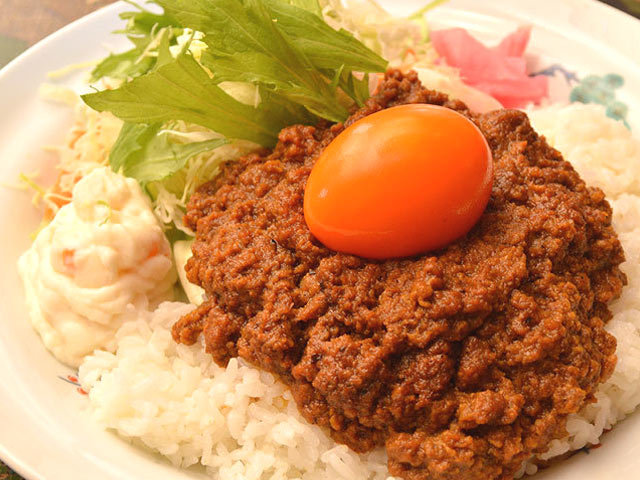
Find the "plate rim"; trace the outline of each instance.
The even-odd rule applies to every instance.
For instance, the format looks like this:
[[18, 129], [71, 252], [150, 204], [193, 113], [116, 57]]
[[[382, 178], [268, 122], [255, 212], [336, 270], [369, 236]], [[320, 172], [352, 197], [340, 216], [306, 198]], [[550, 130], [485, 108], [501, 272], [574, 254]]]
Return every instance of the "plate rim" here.
[[[48, 47], [53, 42], [62, 37], [73, 33], [79, 26], [103, 16], [113, 16], [127, 4], [120, 0], [102, 7], [70, 23], [50, 34], [27, 49], [0, 69], [0, 84], [17, 69], [21, 68], [24, 63], [28, 61], [31, 56]], [[48, 480], [47, 473], [43, 467], [34, 466], [30, 461], [12, 453], [4, 444], [0, 442], [0, 459], [16, 473], [29, 480]], [[617, 21], [622, 22], [632, 28], [640, 28], [640, 19], [636, 18], [631, 15], [612, 6], [596, 0], [573, 0], [578, 3], [582, 3], [601, 10], [602, 14], [611, 17], [617, 17]], [[626, 56], [625, 51], [620, 53]]]

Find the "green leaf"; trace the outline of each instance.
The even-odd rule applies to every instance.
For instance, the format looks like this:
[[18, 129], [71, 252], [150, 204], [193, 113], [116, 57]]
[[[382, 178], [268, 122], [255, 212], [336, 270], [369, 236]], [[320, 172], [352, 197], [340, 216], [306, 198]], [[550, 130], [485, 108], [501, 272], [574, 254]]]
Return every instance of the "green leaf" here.
[[88, 94], [82, 97], [86, 104], [98, 111], [109, 111], [126, 122], [152, 124], [165, 122], [171, 120], [182, 120], [204, 126], [230, 138], [245, 139], [270, 147], [276, 143], [279, 131], [283, 126], [283, 119], [266, 109], [263, 104], [256, 108], [238, 102], [211, 81], [210, 77], [192, 57], [184, 54], [173, 62], [143, 76], [136, 78], [117, 89]]
[[126, 79], [139, 76], [151, 70], [156, 60], [151, 57], [140, 58], [142, 52], [137, 48], [118, 54], [112, 54], [107, 57], [98, 64], [91, 73], [91, 77], [90, 81], [94, 82], [104, 77], [116, 79]]
[[111, 151], [109, 159], [111, 167], [116, 173], [126, 169], [126, 165], [131, 157], [139, 156], [144, 149], [146, 144], [156, 135], [160, 127], [160, 124], [153, 125], [125, 123], [122, 128], [116, 141]]
[[322, 19], [322, 10], [318, 1], [319, 0], [287, 0], [288, 4], [301, 8], [315, 14]]
[[157, 59], [155, 67], [158, 68], [167, 64], [173, 62], [174, 58], [170, 51], [171, 41], [172, 35], [169, 29], [165, 29], [159, 34], [160, 36], [158, 47]]
[[129, 177], [134, 178], [143, 184], [164, 179], [183, 168], [191, 157], [215, 149], [229, 142], [223, 138], [184, 144], [170, 142], [168, 132], [159, 132], [160, 125], [132, 124], [125, 124], [113, 149], [110, 156], [110, 163], [113, 170], [118, 171]]
[[276, 123], [281, 125], [280, 130], [285, 127], [296, 124], [300, 124], [309, 125], [317, 122], [317, 118], [303, 106], [292, 102], [286, 97], [263, 87], [259, 87], [259, 91], [261, 99], [260, 108], [267, 110], [269, 114]]
[[182, 169], [190, 158], [201, 153], [213, 150], [228, 143], [227, 139], [221, 138], [186, 144], [171, 143], [168, 139], [168, 134], [164, 133], [155, 137], [149, 142], [141, 155], [132, 159], [124, 170], [125, 175], [136, 179], [142, 183], [161, 180]]
[[336, 122], [343, 121], [348, 115], [348, 107], [338, 102], [329, 83], [323, 80], [314, 87], [298, 84], [290, 79], [280, 67], [262, 54], [254, 52], [246, 52], [232, 57], [214, 57], [209, 54], [202, 57], [202, 63], [215, 72], [215, 78], [217, 82], [230, 81], [237, 81], [261, 84], [294, 103], [302, 105], [310, 112], [320, 117]]
[[288, 36], [296, 41], [296, 45], [307, 57], [316, 69], [341, 69], [365, 72], [383, 72], [387, 66], [387, 61], [361, 43], [350, 34], [344, 30], [337, 31], [332, 28], [319, 16], [282, 0], [265, 0], [278, 20], [278, 25]]
[[[125, 29], [123, 30], [116, 31], [116, 33], [124, 33], [128, 35], [143, 36], [147, 36], [155, 29], [157, 29], [177, 25], [176, 21], [167, 14], [155, 14], [147, 10], [143, 9], [135, 12], [124, 12], [119, 15], [121, 19], [127, 22]], [[132, 2], [128, 2], [130, 3], [136, 5]]]
[[150, 55], [147, 51], [155, 40], [157, 35], [162, 35], [160, 46], [164, 47], [162, 40], [166, 45], [167, 49], [173, 37], [171, 28], [176, 26], [175, 21], [165, 14], [160, 15], [149, 12], [133, 2], [128, 2], [137, 7], [140, 11], [132, 12], [123, 12], [119, 17], [127, 22], [126, 28], [115, 32], [125, 34], [135, 47], [120, 54], [111, 54], [97, 65], [91, 73], [91, 83], [105, 77], [121, 80], [125, 80], [142, 75], [153, 69], [156, 64], [156, 57]]
[[[186, 27], [203, 32], [205, 36], [203, 40], [209, 48], [208, 54], [202, 57], [203, 64], [213, 71], [218, 81], [243, 81], [263, 84], [294, 102], [302, 104], [311, 112], [333, 121], [343, 121], [348, 115], [348, 109], [338, 101], [324, 76], [314, 67], [306, 56], [297, 46], [298, 41], [292, 41], [279, 28], [280, 18], [270, 10], [270, 4], [261, 0], [158, 0], [159, 5]], [[317, 20], [316, 16], [300, 8], [290, 7]]]
[[339, 76], [334, 79], [335, 84], [352, 98], [360, 108], [370, 96], [369, 89], [369, 74], [364, 74], [361, 79], [356, 78], [351, 72], [338, 71]]

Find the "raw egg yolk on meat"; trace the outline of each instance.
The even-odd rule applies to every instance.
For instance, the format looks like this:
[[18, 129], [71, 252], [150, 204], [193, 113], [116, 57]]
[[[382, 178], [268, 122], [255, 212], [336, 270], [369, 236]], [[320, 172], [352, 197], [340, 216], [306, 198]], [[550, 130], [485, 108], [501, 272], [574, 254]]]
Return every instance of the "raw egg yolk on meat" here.
[[306, 222], [312, 234], [327, 247], [334, 250], [367, 258], [380, 259], [412, 256], [442, 247], [466, 234], [478, 220], [486, 207], [491, 191], [493, 179], [492, 155], [486, 140], [476, 125], [466, 117], [450, 109], [426, 104], [412, 104], [393, 107], [372, 114], [353, 123], [335, 138], [320, 155], [307, 181], [304, 198], [304, 213]]

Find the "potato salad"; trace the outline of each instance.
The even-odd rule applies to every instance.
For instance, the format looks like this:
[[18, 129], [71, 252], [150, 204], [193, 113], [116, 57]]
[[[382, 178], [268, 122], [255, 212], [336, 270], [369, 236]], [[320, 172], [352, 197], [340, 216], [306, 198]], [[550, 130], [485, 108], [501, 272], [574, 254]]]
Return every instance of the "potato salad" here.
[[104, 166], [92, 171], [75, 185], [71, 202], [60, 209], [51, 223], [39, 232], [32, 246], [19, 260], [19, 271], [24, 283], [31, 322], [42, 338], [45, 345], [59, 360], [71, 366], [78, 366], [84, 357], [99, 348], [110, 349], [110, 345], [126, 311], [154, 308], [161, 302], [172, 298], [176, 274], [172, 263], [170, 246], [152, 210], [150, 201], [136, 181], [117, 174]]

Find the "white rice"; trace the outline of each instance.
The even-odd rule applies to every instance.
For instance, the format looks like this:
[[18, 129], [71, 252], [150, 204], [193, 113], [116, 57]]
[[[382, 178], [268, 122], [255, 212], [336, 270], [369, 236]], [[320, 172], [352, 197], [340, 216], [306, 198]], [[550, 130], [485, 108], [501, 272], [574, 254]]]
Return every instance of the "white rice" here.
[[96, 419], [103, 425], [164, 455], [176, 466], [187, 467], [198, 464], [204, 465], [212, 478], [223, 480], [293, 479], [310, 480], [383, 480], [388, 478], [385, 452], [380, 450], [364, 455], [359, 455], [334, 442], [318, 427], [307, 423], [300, 415], [289, 390], [270, 374], [244, 364], [241, 360], [232, 359], [226, 368], [217, 367], [200, 342], [190, 347], [176, 344], [171, 338], [170, 327], [177, 319], [192, 309], [191, 305], [167, 302], [142, 318], [130, 318], [117, 333], [118, 349], [115, 354], [99, 351], [85, 359], [79, 373], [83, 387], [89, 391], [90, 406]]
[[[166, 303], [142, 318], [133, 318], [116, 333], [119, 347], [115, 354], [100, 351], [87, 358], [80, 369], [81, 383], [89, 391], [90, 409], [103, 425], [164, 455], [177, 466], [204, 465], [212, 478], [223, 480], [295, 479], [312, 480], [388, 479], [385, 452], [379, 451], [361, 456], [334, 442], [321, 430], [302, 419], [287, 388], [268, 374], [234, 359], [224, 369], [216, 366], [199, 343], [191, 347], [175, 344], [170, 337], [170, 326], [192, 306], [176, 303]], [[572, 415], [567, 423], [568, 437], [551, 443], [549, 451], [539, 457], [545, 459], [597, 442], [604, 431], [633, 411], [640, 402], [640, 167], [640, 144], [623, 125], [606, 117], [602, 108], [594, 106], [572, 105], [564, 108], [552, 107], [531, 113], [533, 125], [571, 161], [588, 183], [603, 189], [611, 201], [614, 211], [614, 222], [627, 256], [623, 269], [630, 280], [621, 298], [611, 306], [615, 316], [606, 328], [618, 339], [618, 363], [613, 375], [597, 392], [597, 403], [587, 406], [580, 414]], [[536, 473], [535, 464], [526, 462], [521, 473]]]

